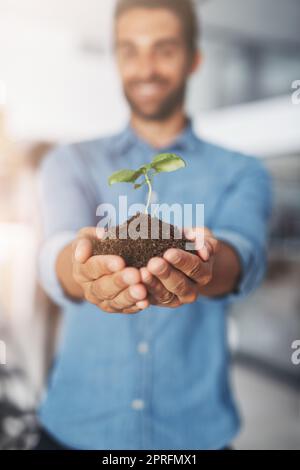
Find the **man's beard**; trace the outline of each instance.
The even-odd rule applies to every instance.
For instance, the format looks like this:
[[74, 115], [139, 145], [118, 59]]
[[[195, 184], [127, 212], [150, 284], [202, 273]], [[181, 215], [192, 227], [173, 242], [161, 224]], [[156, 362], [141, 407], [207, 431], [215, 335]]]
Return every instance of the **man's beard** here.
[[186, 83], [183, 83], [181, 86], [174, 90], [161, 101], [156, 108], [156, 109], [151, 112], [144, 111], [142, 107], [130, 96], [130, 93], [127, 89], [125, 85], [124, 89], [124, 93], [131, 110], [131, 111], [144, 120], [153, 121], [157, 121], [164, 120], [170, 117], [178, 107], [182, 106], [184, 102], [186, 90]]

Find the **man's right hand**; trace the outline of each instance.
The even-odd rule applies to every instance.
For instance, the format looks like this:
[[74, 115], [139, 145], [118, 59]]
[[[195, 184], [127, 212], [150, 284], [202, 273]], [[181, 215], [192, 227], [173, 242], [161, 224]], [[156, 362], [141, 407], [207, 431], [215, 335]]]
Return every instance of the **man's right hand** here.
[[147, 289], [141, 282], [141, 275], [138, 269], [131, 267], [126, 267], [124, 259], [116, 255], [92, 255], [92, 239], [96, 237], [101, 238], [104, 231], [98, 228], [84, 228], [78, 232], [78, 236], [72, 245], [72, 274], [75, 281], [82, 289], [84, 299], [89, 302], [96, 305], [101, 309], [109, 313], [136, 313], [148, 307], [150, 302], [147, 298]]

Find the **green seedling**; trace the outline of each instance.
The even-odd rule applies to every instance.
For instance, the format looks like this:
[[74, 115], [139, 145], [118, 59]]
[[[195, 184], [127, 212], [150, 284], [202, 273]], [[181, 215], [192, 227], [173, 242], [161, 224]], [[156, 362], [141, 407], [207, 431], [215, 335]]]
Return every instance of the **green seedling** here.
[[[168, 153], [156, 155], [149, 164], [144, 164], [136, 170], [124, 169], [114, 173], [108, 178], [109, 185], [126, 182], [134, 184], [134, 189], [138, 189], [146, 184], [148, 185], [148, 196], [145, 211], [146, 215], [151, 201], [152, 191], [152, 182], [155, 175], [164, 172], [172, 172], [184, 167], [186, 167], [186, 162], [176, 154]], [[141, 177], [142, 179], [138, 182]]]

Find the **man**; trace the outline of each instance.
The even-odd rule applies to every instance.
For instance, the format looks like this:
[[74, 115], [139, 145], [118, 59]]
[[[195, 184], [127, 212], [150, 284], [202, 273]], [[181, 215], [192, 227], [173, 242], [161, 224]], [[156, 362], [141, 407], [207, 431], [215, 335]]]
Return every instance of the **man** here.
[[[125, 94], [131, 110], [130, 122], [124, 131], [114, 136], [62, 147], [51, 153], [43, 162], [40, 176], [41, 200], [44, 219], [45, 238], [40, 257], [40, 276], [44, 288], [64, 312], [60, 346], [46, 396], [39, 412], [43, 430], [40, 448], [105, 449], [220, 449], [229, 445], [239, 429], [239, 417], [230, 391], [226, 337], [226, 316], [230, 302], [243, 298], [261, 283], [265, 269], [266, 226], [270, 213], [271, 197], [269, 176], [260, 162], [254, 158], [223, 149], [197, 138], [184, 111], [184, 99], [188, 78], [202, 61], [197, 46], [197, 23], [192, 4], [189, 0], [118, 0], [115, 18], [115, 45], [117, 61]], [[176, 249], [167, 250], [163, 258], [153, 258], [140, 270], [127, 266], [120, 256], [92, 256], [91, 239], [96, 236], [96, 208], [102, 201], [117, 206], [122, 188], [108, 188], [107, 179], [112, 172], [125, 168], [136, 168], [157, 153], [173, 150], [186, 160], [187, 165], [179, 180], [167, 174], [154, 182], [161, 203], [203, 203], [205, 207], [205, 244], [196, 255]], [[129, 204], [141, 202], [142, 189], [127, 191]], [[195, 228], [185, 233], [194, 241]]]

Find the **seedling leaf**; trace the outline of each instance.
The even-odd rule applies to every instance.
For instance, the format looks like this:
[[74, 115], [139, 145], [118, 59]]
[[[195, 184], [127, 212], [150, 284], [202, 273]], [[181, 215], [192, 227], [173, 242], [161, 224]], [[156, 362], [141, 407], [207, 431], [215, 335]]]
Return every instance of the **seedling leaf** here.
[[161, 154], [156, 156], [152, 161], [151, 166], [155, 169], [157, 173], [166, 172], [170, 172], [175, 171], [186, 166], [186, 164], [184, 160], [180, 157], [178, 155], [169, 153], [164, 153], [166, 154]]
[[110, 177], [108, 181], [110, 186], [111, 185], [117, 183], [125, 182], [130, 183], [134, 183], [136, 180], [140, 175], [141, 174], [137, 174], [138, 172], [131, 170], [129, 170], [125, 169], [120, 171], [113, 173]]
[[[147, 213], [150, 204], [152, 192], [152, 180], [155, 175], [162, 172], [172, 172], [186, 166], [185, 162], [182, 158], [175, 154], [169, 153], [155, 155], [151, 163], [145, 164], [135, 170], [124, 169], [114, 173], [108, 178], [109, 185], [124, 182], [134, 184], [134, 189], [138, 189], [146, 184], [148, 185], [148, 195], [145, 213]], [[136, 180], [143, 175], [142, 183], [136, 183]]]

